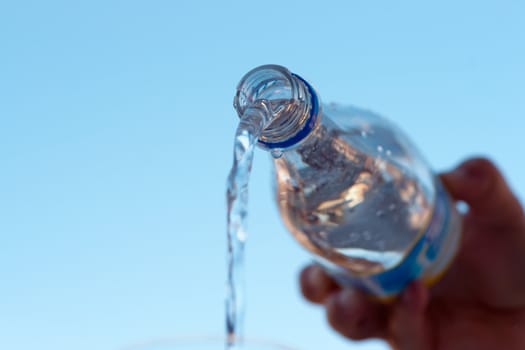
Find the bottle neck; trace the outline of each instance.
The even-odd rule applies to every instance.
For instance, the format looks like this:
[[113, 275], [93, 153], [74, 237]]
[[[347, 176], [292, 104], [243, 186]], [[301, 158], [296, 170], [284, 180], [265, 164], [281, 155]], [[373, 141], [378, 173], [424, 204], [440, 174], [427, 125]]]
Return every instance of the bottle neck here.
[[264, 131], [262, 136], [259, 140], [259, 145], [265, 148], [272, 149], [278, 149], [285, 150], [298, 144], [309, 135], [318, 124], [320, 117], [320, 105], [318, 97], [314, 89], [304, 79], [294, 74], [293, 76], [304, 91], [305, 99], [299, 101], [296, 109], [292, 110], [287, 114], [282, 116], [283, 121], [288, 123], [285, 133], [279, 130], [281, 125], [277, 125], [277, 127], [273, 127], [272, 122]]
[[238, 86], [234, 104], [240, 118], [244, 119], [255, 110], [265, 115], [267, 122], [261, 135], [258, 140], [258, 144], [261, 148], [274, 151], [286, 150], [297, 145], [309, 135], [319, 123], [321, 112], [321, 105], [317, 94], [313, 87], [300, 77], [289, 72], [286, 68], [274, 65], [269, 65], [256, 68], [245, 75]]

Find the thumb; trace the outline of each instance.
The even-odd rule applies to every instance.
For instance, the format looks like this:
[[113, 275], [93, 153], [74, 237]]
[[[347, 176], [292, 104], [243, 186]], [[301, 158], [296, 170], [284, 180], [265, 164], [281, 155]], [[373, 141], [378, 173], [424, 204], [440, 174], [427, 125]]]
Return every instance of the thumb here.
[[500, 171], [492, 162], [484, 158], [474, 158], [466, 161], [461, 164], [455, 169], [447, 173], [440, 175], [442, 180], [452, 196], [456, 199], [465, 201], [469, 205], [470, 214], [485, 223], [494, 226], [506, 227], [518, 223], [523, 225], [523, 210], [518, 200], [512, 192]]
[[425, 315], [426, 307], [429, 299], [428, 290], [420, 281], [414, 281], [405, 289], [400, 298], [393, 306], [389, 322], [389, 341], [393, 348], [397, 350], [425, 350], [430, 349], [430, 330]]

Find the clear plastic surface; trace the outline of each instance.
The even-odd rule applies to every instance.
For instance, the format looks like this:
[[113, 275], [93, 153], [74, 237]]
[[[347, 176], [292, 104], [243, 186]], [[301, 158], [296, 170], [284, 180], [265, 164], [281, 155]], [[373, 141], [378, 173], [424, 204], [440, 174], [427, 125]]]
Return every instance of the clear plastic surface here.
[[310, 136], [295, 148], [285, 151], [282, 157], [275, 160], [278, 203], [281, 215], [286, 225], [300, 243], [313, 253], [346, 268], [356, 274], [367, 274], [378, 273], [397, 265], [422, 233], [432, 214], [434, 198], [434, 177], [403, 134], [386, 120], [370, 112], [354, 108], [343, 108], [331, 105], [324, 108], [320, 126], [312, 132]]

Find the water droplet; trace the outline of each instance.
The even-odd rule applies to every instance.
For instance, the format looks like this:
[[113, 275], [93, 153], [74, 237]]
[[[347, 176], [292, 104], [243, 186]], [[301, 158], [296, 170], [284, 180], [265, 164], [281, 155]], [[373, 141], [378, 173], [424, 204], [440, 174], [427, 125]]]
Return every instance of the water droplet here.
[[383, 210], [379, 210], [376, 212], [376, 216], [378, 217], [382, 217], [384, 215], [384, 211]]
[[391, 156], [392, 154], [392, 152], [389, 148], [387, 151], [386, 149], [386, 154], [387, 156]]
[[396, 205], [394, 204], [390, 204], [388, 208], [391, 212], [392, 211], [396, 209]]
[[382, 153], [384, 149], [383, 150], [383, 146], [379, 145], [377, 147], [377, 151], [381, 153]]
[[350, 233], [349, 237], [351, 242], [355, 242], [359, 240], [359, 236], [360, 237], [358, 233], [354, 232]]
[[283, 151], [280, 149], [272, 149], [271, 152], [272, 157], [276, 159], [280, 158], [283, 154]]
[[462, 214], [466, 214], [467, 213], [469, 208], [467, 204], [463, 201], [458, 201], [456, 206], [458, 211]]
[[379, 170], [384, 171], [386, 170], [386, 162], [382, 157], [378, 157], [376, 160], [376, 163]]
[[364, 139], [365, 138], [368, 136], [367, 132], [363, 130], [362, 132], [361, 130], [361, 135]]
[[245, 242], [247, 238], [247, 232], [245, 230], [241, 229], [239, 229], [237, 233], [237, 239], [242, 242]]

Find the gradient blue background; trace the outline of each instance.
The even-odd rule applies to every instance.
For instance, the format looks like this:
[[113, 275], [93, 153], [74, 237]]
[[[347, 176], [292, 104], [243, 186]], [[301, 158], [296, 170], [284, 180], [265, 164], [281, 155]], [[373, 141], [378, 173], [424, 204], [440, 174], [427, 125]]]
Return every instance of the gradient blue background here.
[[[225, 179], [231, 163], [233, 133], [238, 120], [231, 105], [236, 83], [251, 67], [272, 62], [287, 66], [314, 84], [325, 102], [338, 101], [372, 109], [393, 119], [411, 136], [436, 170], [448, 169], [467, 156], [484, 153], [498, 162], [521, 199], [525, 196], [525, 174], [523, 136], [525, 129], [525, 4], [519, 1], [259, 1], [0, 1], [0, 349], [111, 350], [150, 339], [204, 333], [222, 334], [225, 268]], [[270, 338], [303, 349], [384, 349], [383, 343], [373, 341], [358, 345], [342, 339], [327, 327], [322, 311], [301, 300], [296, 283], [297, 271], [310, 259], [282, 227], [272, 201], [269, 158], [257, 152], [251, 188], [250, 233], [247, 249], [247, 309], [245, 333], [249, 336]]]

